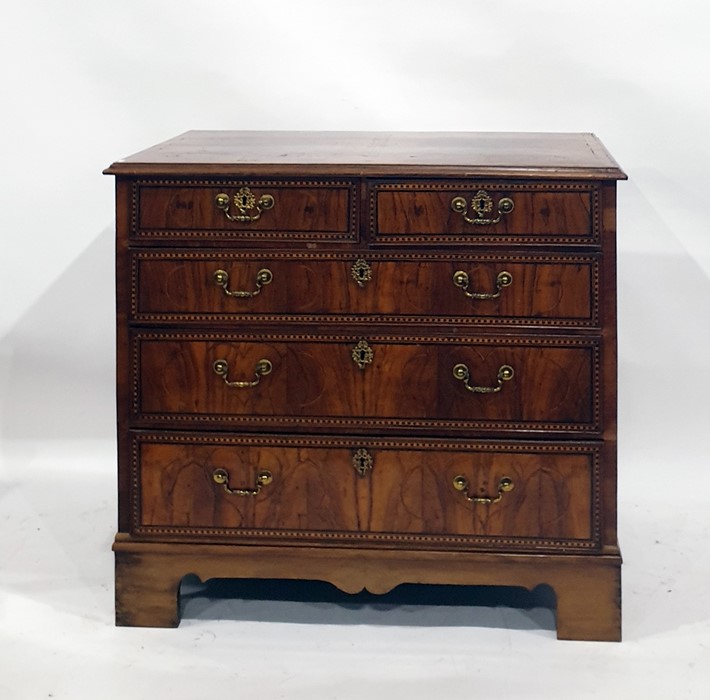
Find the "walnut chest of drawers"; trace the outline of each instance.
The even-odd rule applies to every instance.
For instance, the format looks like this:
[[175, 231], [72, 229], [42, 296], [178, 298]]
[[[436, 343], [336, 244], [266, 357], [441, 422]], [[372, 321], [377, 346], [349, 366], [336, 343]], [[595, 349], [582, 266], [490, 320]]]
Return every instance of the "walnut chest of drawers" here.
[[555, 591], [558, 637], [607, 640], [620, 639], [620, 557], [616, 534], [616, 348], [615, 237], [616, 181], [626, 177], [593, 134], [191, 132], [115, 163], [106, 172], [117, 177], [117, 350], [119, 531], [115, 539], [117, 624], [177, 626], [179, 585], [183, 576], [327, 580], [346, 592], [385, 592], [402, 583], [549, 586]]

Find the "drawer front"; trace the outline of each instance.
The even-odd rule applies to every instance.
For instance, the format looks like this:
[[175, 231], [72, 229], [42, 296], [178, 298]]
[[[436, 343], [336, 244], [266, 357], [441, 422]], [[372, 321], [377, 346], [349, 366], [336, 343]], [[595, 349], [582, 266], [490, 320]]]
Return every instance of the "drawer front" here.
[[294, 540], [366, 540], [385, 545], [402, 541], [425, 546], [434, 543], [458, 547], [497, 546], [590, 548], [599, 542], [599, 451], [595, 445], [450, 443], [437, 441], [314, 439], [262, 437], [141, 435], [135, 439], [133, 457], [134, 484], [133, 525], [137, 534], [166, 534], [224, 537], [288, 538]]
[[371, 234], [378, 243], [407, 244], [512, 244], [599, 244], [599, 191], [597, 185], [582, 183], [559, 184], [549, 183], [526, 183], [522, 184], [486, 182], [412, 183], [388, 183], [373, 186], [370, 196]]
[[134, 418], [149, 423], [164, 421], [261, 426], [366, 430], [404, 428], [433, 429], [527, 430], [531, 429], [599, 431], [599, 339], [485, 338], [462, 339], [430, 337], [370, 336], [366, 339], [358, 337], [272, 334], [138, 333], [134, 335], [133, 400]]
[[349, 182], [214, 181], [142, 181], [135, 184], [133, 195], [133, 234], [143, 238], [167, 238], [232, 239], [239, 241], [285, 239], [289, 240], [308, 239], [354, 240], [356, 236], [355, 202], [355, 187]]
[[489, 255], [469, 256], [368, 253], [361, 257], [354, 254], [251, 252], [218, 251], [214, 254], [186, 251], [167, 253], [153, 250], [133, 252], [132, 274], [132, 317], [139, 321], [292, 320], [302, 322], [332, 320], [360, 323], [410, 321], [438, 323], [454, 317], [457, 323], [551, 324], [593, 326], [598, 323], [599, 278], [598, 261], [594, 256], [503, 256]]

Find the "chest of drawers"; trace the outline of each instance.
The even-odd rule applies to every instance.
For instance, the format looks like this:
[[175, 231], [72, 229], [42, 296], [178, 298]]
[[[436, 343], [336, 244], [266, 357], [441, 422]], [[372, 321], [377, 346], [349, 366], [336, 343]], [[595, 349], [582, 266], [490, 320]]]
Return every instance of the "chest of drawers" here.
[[402, 583], [549, 586], [555, 591], [559, 638], [615, 640], [620, 638], [620, 557], [616, 535], [616, 349], [615, 238], [616, 181], [626, 177], [598, 140], [590, 134], [453, 134], [191, 132], [115, 163], [106, 172], [116, 176], [119, 532], [116, 537], [116, 621], [122, 625], [175, 626], [179, 622], [178, 589], [182, 576], [327, 580], [347, 592], [383, 593]]

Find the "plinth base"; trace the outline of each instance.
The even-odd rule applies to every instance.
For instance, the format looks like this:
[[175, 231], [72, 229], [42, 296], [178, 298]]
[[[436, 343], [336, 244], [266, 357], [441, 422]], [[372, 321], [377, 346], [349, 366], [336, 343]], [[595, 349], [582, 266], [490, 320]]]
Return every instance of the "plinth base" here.
[[621, 641], [621, 556], [614, 555], [513, 554], [372, 549], [368, 550], [333, 547], [285, 547], [151, 543], [137, 542], [119, 534], [114, 545], [116, 569], [116, 625], [175, 628], [179, 623], [179, 586], [184, 575], [194, 574], [204, 581], [214, 578], [251, 578], [320, 580], [329, 582], [347, 593], [356, 593], [364, 589], [376, 594], [386, 593], [402, 583], [431, 584], [520, 586], [531, 590], [541, 584], [548, 584], [556, 594], [557, 638], [575, 640]]

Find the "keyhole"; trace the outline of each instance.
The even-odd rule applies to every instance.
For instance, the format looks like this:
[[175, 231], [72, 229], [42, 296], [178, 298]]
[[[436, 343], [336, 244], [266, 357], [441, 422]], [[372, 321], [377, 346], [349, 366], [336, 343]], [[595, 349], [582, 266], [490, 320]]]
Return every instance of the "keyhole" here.
[[355, 453], [352, 464], [355, 470], [360, 477], [365, 477], [369, 470], [371, 470], [373, 463], [372, 458], [366, 450], [360, 449]]
[[240, 198], [241, 203], [241, 207], [246, 208], [247, 202], [248, 201], [246, 195], [242, 195]]

